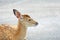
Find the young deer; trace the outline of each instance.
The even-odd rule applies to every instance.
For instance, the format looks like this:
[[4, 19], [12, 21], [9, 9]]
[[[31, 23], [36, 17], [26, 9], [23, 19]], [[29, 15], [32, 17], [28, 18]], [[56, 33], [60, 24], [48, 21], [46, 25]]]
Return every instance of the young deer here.
[[0, 25], [0, 40], [27, 40], [25, 39], [24, 39], [26, 35], [27, 26], [34, 26], [38, 24], [38, 23], [33, 20], [29, 15], [21, 15], [21, 13], [15, 9], [13, 9], [14, 14], [17, 18], [18, 20], [18, 24], [16, 29], [15, 29], [11, 27], [9, 26], [11, 25], [6, 25], [4, 24]]

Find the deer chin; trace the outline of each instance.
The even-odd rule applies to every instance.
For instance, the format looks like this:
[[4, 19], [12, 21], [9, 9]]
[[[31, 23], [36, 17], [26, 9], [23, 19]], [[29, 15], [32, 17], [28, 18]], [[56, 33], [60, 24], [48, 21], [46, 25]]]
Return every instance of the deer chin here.
[[34, 24], [30, 24], [25, 22], [26, 23], [22, 23], [26, 26], [24, 27], [31, 27], [38, 26]]

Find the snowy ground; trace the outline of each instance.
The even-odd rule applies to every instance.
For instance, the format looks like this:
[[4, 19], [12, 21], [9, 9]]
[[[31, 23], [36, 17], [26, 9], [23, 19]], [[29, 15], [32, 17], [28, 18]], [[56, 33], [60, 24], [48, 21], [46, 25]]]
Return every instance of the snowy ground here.
[[[20, 0], [16, 1], [17, 0], [13, 1], [12, 0], [10, 1], [9, 1], [5, 0], [7, 1], [1, 0], [3, 1], [0, 0], [1, 4], [0, 5], [0, 24], [4, 23], [15, 24], [17, 23], [16, 17], [14, 15], [12, 9], [14, 9], [14, 8], [18, 10], [23, 14], [25, 13], [29, 14], [32, 18], [36, 20], [39, 24], [37, 27], [33, 27], [31, 28], [29, 27], [27, 31], [27, 39], [30, 40], [60, 40], [60, 3], [57, 2], [58, 3], [53, 3], [53, 1], [51, 4], [51, 1], [46, 3], [46, 0], [44, 3], [38, 0], [37, 1], [35, 0], [28, 0], [18, 1]], [[56, 0], [54, 1], [56, 2]], [[7, 3], [6, 4], [6, 2], [7, 2]]]

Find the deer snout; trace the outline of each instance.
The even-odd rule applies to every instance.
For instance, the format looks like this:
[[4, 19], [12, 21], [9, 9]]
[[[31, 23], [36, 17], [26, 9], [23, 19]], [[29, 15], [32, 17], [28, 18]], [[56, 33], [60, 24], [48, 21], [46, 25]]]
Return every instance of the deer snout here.
[[38, 25], [38, 22], [36, 22], [35, 25]]

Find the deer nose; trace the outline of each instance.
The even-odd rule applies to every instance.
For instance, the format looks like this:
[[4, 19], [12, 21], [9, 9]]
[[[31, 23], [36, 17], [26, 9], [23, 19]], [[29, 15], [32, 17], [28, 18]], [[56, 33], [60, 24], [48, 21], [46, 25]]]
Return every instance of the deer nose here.
[[35, 25], [38, 25], [37, 21]]

